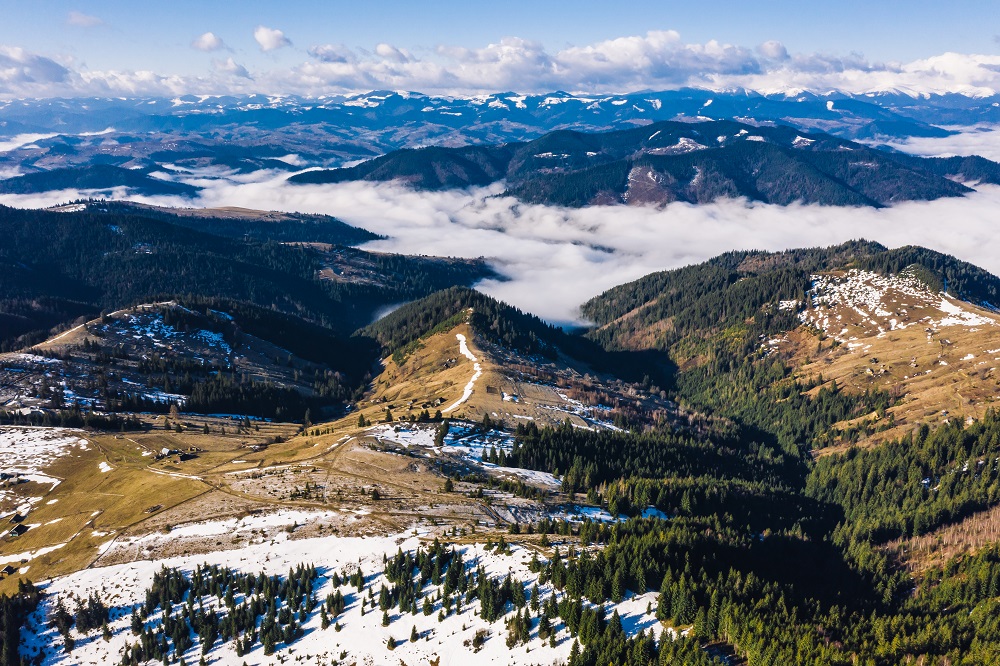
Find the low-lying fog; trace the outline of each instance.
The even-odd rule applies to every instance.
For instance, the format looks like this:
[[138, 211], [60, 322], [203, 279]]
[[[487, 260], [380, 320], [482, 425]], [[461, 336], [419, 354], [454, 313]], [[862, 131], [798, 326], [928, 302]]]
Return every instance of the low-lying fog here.
[[[776, 206], [731, 199], [700, 207], [677, 202], [662, 209], [618, 206], [569, 209], [525, 204], [499, 195], [500, 187], [467, 191], [417, 192], [396, 184], [288, 185], [285, 174], [262, 172], [254, 175], [228, 178], [191, 176], [183, 179], [206, 188], [195, 201], [166, 197], [134, 198], [151, 204], [187, 206], [230, 206], [327, 214], [391, 238], [366, 245], [366, 249], [399, 253], [489, 258], [506, 281], [487, 280], [478, 289], [556, 323], [579, 322], [579, 304], [608, 288], [655, 271], [687, 265], [736, 248], [773, 250], [834, 244], [858, 237], [874, 240], [889, 246], [920, 245], [951, 254], [1000, 274], [1000, 254], [996, 248], [1000, 218], [1000, 187], [984, 186], [966, 197], [924, 202], [906, 202], [887, 209], [826, 207], [809, 205]], [[47, 207], [88, 194], [64, 190], [37, 195], [0, 196], [0, 203], [22, 207]], [[967, 138], [941, 140], [940, 147], [920, 141], [919, 153], [944, 153], [958, 145], [967, 148]]]

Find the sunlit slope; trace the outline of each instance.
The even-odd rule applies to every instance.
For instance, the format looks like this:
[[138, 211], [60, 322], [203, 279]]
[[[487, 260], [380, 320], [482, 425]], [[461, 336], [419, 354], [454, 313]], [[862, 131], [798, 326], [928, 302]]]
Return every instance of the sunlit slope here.
[[981, 418], [995, 402], [1000, 391], [996, 370], [1000, 360], [1000, 315], [932, 288], [912, 269], [890, 277], [862, 270], [816, 275], [805, 307], [798, 315], [809, 335], [793, 334], [768, 341], [768, 345], [777, 351], [790, 346], [794, 351], [801, 375], [820, 375], [847, 390], [863, 391], [871, 389], [887, 390], [897, 403], [882, 414], [861, 414], [856, 425], [867, 422], [873, 442], [900, 435], [919, 423], [932, 424], [951, 419]]

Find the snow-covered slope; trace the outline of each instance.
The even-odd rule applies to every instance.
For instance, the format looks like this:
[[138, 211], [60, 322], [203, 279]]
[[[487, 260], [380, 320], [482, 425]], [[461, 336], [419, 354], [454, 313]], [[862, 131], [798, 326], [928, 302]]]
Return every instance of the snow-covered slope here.
[[[144, 560], [112, 567], [89, 569], [51, 581], [45, 586], [48, 595], [33, 617], [21, 653], [32, 658], [42, 654], [40, 664], [117, 664], [124, 649], [138, 640], [129, 629], [132, 609], [141, 605], [155, 573], [165, 567], [191, 572], [198, 564], [217, 564], [244, 572], [283, 576], [299, 564], [314, 564], [320, 574], [313, 590], [321, 600], [338, 588], [346, 595], [346, 611], [335, 620], [340, 625], [322, 629], [319, 606], [303, 622], [304, 635], [289, 645], [281, 643], [274, 655], [266, 655], [259, 641], [250, 653], [238, 657], [233, 642], [216, 641], [206, 655], [206, 662], [220, 665], [297, 663], [424, 664], [437, 662], [442, 666], [472, 664], [552, 663], [566, 658], [573, 644], [564, 626], [557, 621], [555, 647], [537, 637], [538, 617], [534, 618], [531, 641], [512, 650], [506, 646], [503, 618], [490, 625], [478, 615], [479, 600], [463, 605], [461, 611], [440, 619], [441, 602], [435, 602], [430, 615], [390, 612], [391, 625], [383, 626], [383, 615], [369, 598], [369, 590], [377, 597], [382, 584], [390, 585], [381, 574], [384, 556], [392, 556], [400, 549], [413, 551], [431, 535], [425, 528], [384, 537], [364, 538], [334, 536], [295, 540], [282, 533], [268, 542], [234, 550], [156, 561]], [[43, 621], [43, 614], [52, 611], [59, 602], [70, 605], [70, 597], [85, 597], [95, 592], [112, 610], [110, 641], [102, 640], [99, 629], [84, 635], [71, 631], [77, 646], [67, 655], [62, 637]], [[467, 566], [482, 566], [491, 577], [502, 578], [510, 574], [530, 587], [537, 578], [528, 568], [531, 553], [515, 545], [507, 555], [479, 544], [459, 546]], [[644, 630], [659, 636], [663, 628], [646, 609], [656, 606], [655, 593], [650, 592], [607, 607], [608, 616], [617, 608], [625, 630], [632, 635]], [[365, 577], [363, 594], [352, 587], [334, 587], [332, 574], [356, 571], [359, 567]], [[198, 642], [183, 655], [187, 663], [197, 663], [202, 654]], [[471, 646], [477, 632], [485, 632], [486, 640], [478, 651]], [[220, 525], [204, 523], [189, 528], [213, 533]], [[550, 585], [538, 585], [542, 600], [555, 592]], [[148, 617], [150, 627], [162, 622], [162, 611]], [[391, 636], [398, 645], [389, 652], [386, 643]], [[415, 642], [407, 641], [414, 629], [419, 637]], [[430, 594], [435, 588], [429, 583], [422, 592]]]
[[934, 292], [910, 270], [891, 277], [856, 269], [842, 274], [832, 275], [814, 275], [809, 306], [799, 314], [802, 322], [849, 346], [856, 346], [860, 338], [871, 336], [882, 337], [888, 332], [918, 326], [933, 330], [957, 326], [973, 329], [997, 325], [1000, 320], [992, 314], [963, 302], [944, 292]]

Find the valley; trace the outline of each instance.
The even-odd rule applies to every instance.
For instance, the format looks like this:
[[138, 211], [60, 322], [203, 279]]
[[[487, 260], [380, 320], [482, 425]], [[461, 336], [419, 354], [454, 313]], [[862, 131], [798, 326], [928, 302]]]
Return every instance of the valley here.
[[[921, 427], [943, 442], [968, 423], [973, 444], [994, 426], [992, 354], [996, 314], [940, 289], [945, 280], [966, 297], [988, 302], [996, 280], [951, 259], [922, 254], [924, 266], [886, 275], [871, 267], [908, 260], [872, 243], [817, 250], [726, 256], [704, 266], [648, 278], [678, 302], [643, 304], [637, 284], [586, 306], [603, 325], [587, 334], [597, 340], [613, 332], [635, 352], [571, 335], [469, 290], [452, 289], [403, 306], [356, 334], [384, 350], [376, 372], [344, 413], [291, 423], [260, 415], [198, 406], [194, 393], [168, 391], [178, 372], [150, 371], [158, 363], [185, 363], [309, 397], [316, 365], [238, 327], [235, 315], [209, 306], [163, 301], [110, 312], [3, 359], [7, 448], [2, 509], [20, 533], [3, 538], [1, 591], [16, 592], [22, 580], [49, 581], [37, 617], [28, 622], [22, 650], [38, 663], [153, 657], [162, 649], [132, 638], [175, 621], [147, 605], [139, 634], [131, 612], [163, 566], [189, 572], [205, 564], [273, 575], [301, 566], [319, 566], [311, 594], [328, 601], [273, 625], [264, 617], [260, 635], [203, 644], [202, 653], [218, 663], [275, 663], [292, 654], [311, 660], [380, 661], [391, 643], [399, 658], [457, 663], [470, 650], [490, 663], [511, 663], [511, 645], [551, 662], [603, 644], [569, 610], [579, 594], [635, 646], [672, 634], [679, 660], [751, 650], [736, 618], [719, 610], [715, 626], [654, 592], [660, 577], [666, 590], [680, 584], [654, 560], [579, 592], [548, 568], [565, 556], [570, 567], [589, 567], [590, 557], [617, 559], [637, 534], [686, 535], [695, 545], [657, 557], [707, 556], [749, 532], [772, 535], [728, 565], [764, 572], [756, 562], [773, 548], [802, 548], [830, 528], [828, 512], [840, 499], [826, 478], [853, 470], [859, 445], [880, 456]], [[973, 523], [989, 524], [986, 478], [991, 463], [961, 495], [958, 514], [927, 513], [919, 527], [901, 529], [886, 521], [868, 557], [918, 556], [912, 579], [921, 586], [941, 560], [927, 541], [938, 530], [949, 554], [990, 552], [990, 541]], [[378, 573], [382, 556], [436, 547], [439, 542], [477, 564], [467, 571], [479, 587], [461, 603], [423, 582], [415, 588], [425, 610], [410, 612], [406, 598], [373, 600], [397, 584], [391, 569]], [[740, 339], [757, 364], [782, 364], [787, 370], [725, 407], [692, 391], [693, 379]], [[796, 404], [824, 404], [811, 418], [811, 445], [801, 450], [781, 429], [774, 444], [755, 439], [753, 412], [788, 390], [789, 380], [801, 388]], [[758, 311], [750, 327], [672, 319], [696, 298], [727, 298], [726, 289], [745, 290], [738, 303]], [[54, 630], [40, 618], [92, 592], [108, 606], [106, 640], [89, 637], [86, 628]], [[24, 426], [62, 413], [121, 412], [120, 429]], [[729, 266], [746, 276], [703, 291], [671, 290], [672, 281]], [[488, 580], [516, 576], [505, 628], [494, 623]], [[228, 602], [203, 600], [221, 619], [254, 600], [251, 593]], [[542, 624], [521, 632], [532, 606], [519, 606], [537, 587]], [[770, 285], [775, 273], [796, 279], [755, 301], [753, 282]], [[845, 570], [834, 574], [842, 590], [812, 592], [834, 600], [858, 582]], [[785, 587], [805, 584], [795, 568], [769, 574]], [[837, 570], [836, 540], [812, 555]], [[671, 363], [650, 364], [651, 349], [671, 343]], [[365, 580], [331, 606], [358, 565]], [[787, 419], [797, 408], [779, 398], [766, 409]], [[799, 468], [813, 451], [822, 457], [803, 482]], [[865, 520], [884, 521], [873, 499]], [[725, 514], [714, 535], [702, 521]], [[927, 484], [896, 491], [928, 493]], [[191, 649], [170, 642], [178, 658]], [[143, 409], [125, 407], [141, 397]]]
[[[738, 251], [617, 286], [581, 306], [592, 326], [569, 332], [469, 287], [496, 276], [487, 261], [385, 254], [355, 247], [376, 237], [333, 218], [227, 209], [194, 212], [111, 202], [87, 202], [49, 211], [4, 211], [3, 228], [18, 243], [2, 249], [8, 297], [0, 367], [0, 521], [0, 596], [25, 602], [18, 653], [34, 664], [173, 661], [217, 663], [458, 663], [473, 657], [489, 663], [785, 663], [807, 644], [814, 663], [850, 663], [855, 654], [890, 654], [877, 664], [989, 654], [995, 644], [975, 618], [991, 604], [998, 477], [995, 363], [1000, 357], [1000, 279], [960, 259], [918, 247], [889, 248], [867, 241], [781, 252]], [[908, 617], [933, 617], [955, 637], [929, 647]], [[95, 235], [88, 243], [38, 242], [35, 224], [61, 239], [83, 227]], [[902, 626], [895, 643], [876, 638], [886, 623]], [[837, 627], [835, 643], [816, 627]]]
[[90, 2], [6, 3], [0, 27], [0, 666], [986, 666], [1000, 663], [1000, 256], [995, 251], [1000, 192], [1000, 49], [991, 3], [711, 3], [385, 3]]

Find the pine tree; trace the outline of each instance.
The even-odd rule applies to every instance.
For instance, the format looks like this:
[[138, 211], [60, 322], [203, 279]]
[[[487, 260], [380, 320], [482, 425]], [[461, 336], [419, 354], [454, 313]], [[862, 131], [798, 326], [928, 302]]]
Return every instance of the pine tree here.
[[574, 640], [571, 649], [568, 662], [568, 666], [577, 666], [580, 661], [580, 645], [578, 640]]

